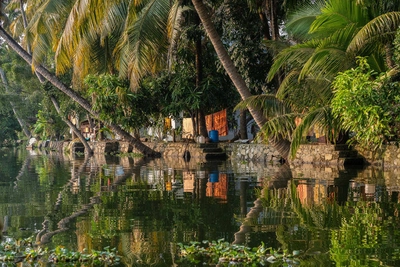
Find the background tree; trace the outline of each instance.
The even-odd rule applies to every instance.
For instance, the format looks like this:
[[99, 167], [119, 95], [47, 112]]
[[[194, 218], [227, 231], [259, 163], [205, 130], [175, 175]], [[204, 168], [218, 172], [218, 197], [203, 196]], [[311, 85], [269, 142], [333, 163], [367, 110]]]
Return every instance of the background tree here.
[[39, 104], [43, 96], [38, 90], [40, 88], [40, 84], [37, 80], [36, 76], [32, 74], [30, 67], [24, 62], [11, 50], [5, 48], [0, 51], [0, 63], [4, 72], [3, 80], [6, 84], [2, 83], [3, 95], [7, 97], [12, 105], [14, 112], [14, 118], [18, 119], [24, 133], [19, 137], [26, 139], [31, 135], [30, 131], [36, 119], [35, 116], [39, 108]]
[[[269, 69], [272, 64], [272, 51], [267, 48], [263, 43], [263, 39], [267, 38], [271, 40], [268, 19], [263, 11], [262, 7], [253, 11], [252, 6], [243, 1], [230, 1], [225, 2], [216, 9], [215, 17], [214, 21], [221, 34], [222, 41], [228, 45], [227, 50], [238, 70], [245, 80], [246, 84], [254, 95], [273, 92], [273, 86], [265, 81], [265, 71]], [[248, 124], [252, 118], [247, 116], [248, 113], [246, 109], [242, 109], [240, 115], [240, 122], [239, 133], [241, 139], [248, 139], [247, 132]], [[223, 67], [219, 64], [220, 67], [223, 71]]]

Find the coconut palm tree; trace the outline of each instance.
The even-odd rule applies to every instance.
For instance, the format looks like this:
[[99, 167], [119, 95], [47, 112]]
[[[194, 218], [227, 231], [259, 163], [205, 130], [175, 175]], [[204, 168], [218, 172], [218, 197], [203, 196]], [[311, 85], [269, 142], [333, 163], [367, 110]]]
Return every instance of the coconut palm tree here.
[[[367, 2], [353, 0], [349, 1], [331, 0], [329, 1], [318, 1], [313, 4], [306, 5], [293, 14], [287, 24], [287, 28], [292, 38], [299, 43], [285, 49], [278, 54], [268, 75], [268, 79], [272, 80], [279, 71], [285, 71], [285, 77], [276, 95], [278, 99], [283, 100], [291, 106], [292, 112], [295, 116], [282, 116], [278, 119], [269, 121], [269, 125], [265, 125], [263, 130], [266, 135], [272, 135], [277, 134], [276, 129], [292, 131], [281, 125], [294, 125], [283, 120], [299, 117], [303, 118], [301, 123], [292, 133], [291, 155], [294, 156], [302, 137], [312, 127], [317, 125], [324, 129], [325, 135], [335, 139], [341, 129], [340, 124], [331, 114], [329, 105], [333, 95], [331, 85], [334, 77], [340, 72], [355, 66], [357, 56], [368, 56], [370, 65], [378, 72], [384, 71], [391, 67], [390, 61], [381, 55], [391, 55], [388, 45], [393, 41], [396, 31], [400, 24], [400, 12], [396, 11], [385, 13], [372, 12], [362, 3]], [[380, 12], [384, 12], [388, 9], [375, 9]]]
[[[98, 117], [98, 114], [93, 111], [90, 103], [76, 92], [61, 82], [57, 77], [44, 67], [41, 65], [36, 65], [35, 70], [53, 85], [62, 92], [68, 96], [87, 111], [93, 115], [94, 117]], [[119, 126], [108, 122], [108, 126], [116, 133], [126, 140], [146, 156], [159, 156], [159, 154], [152, 149], [145, 145], [135, 138], [133, 137]], [[29, 64], [32, 65], [32, 59], [31, 55], [24, 50], [4, 29], [3, 27], [0, 27], [0, 35], [7, 44], [8, 45]]]
[[[33, 21], [38, 34], [34, 35], [35, 39], [34, 45], [32, 48], [33, 57], [28, 53], [5, 31], [3, 27], [0, 27], [0, 35], [10, 47], [35, 69], [35, 71], [41, 75], [57, 88], [76, 102], [95, 117], [99, 117], [97, 113], [93, 112], [91, 105], [87, 100], [83, 98], [76, 92], [64, 84], [53, 74], [40, 64], [48, 51], [44, 52], [55, 39], [57, 31], [53, 31], [50, 27], [48, 31], [44, 30], [49, 24], [54, 25], [48, 22], [54, 21], [58, 21], [60, 17], [55, 15], [54, 10], [58, 10], [60, 8], [65, 9], [71, 4], [67, 1], [49, 1], [48, 5], [42, 6], [36, 6], [38, 10], [42, 11], [34, 14], [41, 14], [45, 13], [44, 11], [48, 11], [48, 16], [46, 21], [43, 16], [38, 19]], [[109, 127], [116, 133], [129, 142], [137, 149], [145, 155], [148, 156], [156, 156], [160, 154], [148, 147], [135, 138], [133, 137], [119, 126], [108, 122]], [[34, 1], [34, 4], [41, 4], [41, 2]], [[32, 29], [27, 32], [32, 34]], [[50, 34], [50, 36], [43, 33], [46, 32]], [[26, 34], [28, 40], [30, 35]]]
[[[221, 63], [228, 74], [240, 95], [243, 100], [253, 97], [243, 78], [238, 72], [234, 64], [226, 50], [221, 40], [219, 35], [216, 30], [211, 19], [209, 12], [206, 7], [202, 0], [191, 0], [201, 20], [207, 34], [210, 40], [211, 41]], [[289, 153], [290, 143], [279, 135], [277, 135], [272, 137], [268, 140], [271, 145], [276, 148], [282, 157], [286, 159]], [[259, 127], [263, 127], [267, 120], [262, 111], [262, 110], [249, 105], [248, 108], [250, 113], [253, 117]]]

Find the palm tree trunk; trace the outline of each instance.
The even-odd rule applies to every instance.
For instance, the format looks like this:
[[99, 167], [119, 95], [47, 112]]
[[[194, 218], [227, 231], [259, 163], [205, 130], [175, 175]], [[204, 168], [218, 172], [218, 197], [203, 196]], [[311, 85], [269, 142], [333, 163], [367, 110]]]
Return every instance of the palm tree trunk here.
[[[18, 122], [26, 137], [29, 138], [31, 137], [31, 133], [28, 129], [25, 122], [20, 118], [15, 107], [14, 102], [10, 101], [10, 104], [12, 108], [14, 114]], [[8, 82], [5, 74], [3, 69], [1, 67], [0, 69], [0, 73], [1, 79], [4, 85], [6, 93], [8, 93]]]
[[[244, 80], [237, 70], [234, 64], [226, 50], [211, 20], [211, 16], [209, 14], [207, 9], [202, 0], [191, 0], [202, 22], [206, 32], [209, 37], [212, 44], [223, 66], [236, 88], [240, 95], [243, 101], [252, 96], [252, 95]], [[270, 144], [277, 150], [284, 159], [288, 158], [290, 146], [290, 142], [282, 138], [278, 138], [269, 140]], [[264, 116], [261, 110], [255, 109], [249, 105], [248, 109], [250, 113], [253, 117], [257, 124], [261, 128], [268, 121]]]
[[246, 110], [240, 110], [239, 121], [239, 135], [242, 140], [248, 139], [247, 129], [247, 125]]
[[[99, 114], [93, 111], [90, 103], [76, 92], [71, 89], [64, 84], [54, 75], [41, 65], [35, 65], [35, 70], [54, 86], [62, 92], [68, 96], [96, 118], [99, 118]], [[108, 126], [113, 129], [115, 133], [125, 138], [128, 142], [145, 156], [152, 157], [159, 157], [160, 153], [157, 152], [143, 144], [140, 140], [134, 138], [127, 132], [117, 125], [111, 124], [109, 122]], [[31, 55], [24, 50], [4, 29], [3, 27], [0, 27], [0, 35], [10, 47], [30, 65], [32, 66], [32, 59]]]
[[54, 96], [51, 96], [50, 98], [57, 112], [63, 121], [69, 126], [85, 147], [85, 154], [90, 155], [94, 154], [93, 153], [93, 150], [92, 150], [84, 136], [82, 135], [80, 131], [71, 121], [66, 118], [65, 117], [61, 112], [58, 102]]

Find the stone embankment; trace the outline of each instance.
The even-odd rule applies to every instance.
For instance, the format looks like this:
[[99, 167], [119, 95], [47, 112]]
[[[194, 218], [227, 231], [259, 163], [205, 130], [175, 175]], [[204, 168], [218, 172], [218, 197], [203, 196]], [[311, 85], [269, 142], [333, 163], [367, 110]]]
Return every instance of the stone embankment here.
[[[177, 142], [147, 142], [146, 145], [155, 150], [160, 152], [163, 158], [182, 159], [187, 152], [189, 152], [190, 157], [201, 161], [205, 161], [215, 159], [224, 159], [229, 158], [238, 162], [276, 163], [281, 160], [279, 153], [269, 146], [264, 144], [250, 144], [222, 142], [209, 144], [204, 144]], [[317, 144], [305, 144], [300, 146], [294, 158], [289, 160], [291, 166], [307, 165], [330, 166], [338, 166], [368, 164], [385, 167], [400, 167], [400, 148], [396, 145], [390, 145], [385, 147], [376, 153], [357, 147], [349, 149], [347, 145]], [[96, 142], [88, 142], [96, 154], [107, 154], [128, 153], [137, 152], [129, 143], [120, 141], [100, 141]], [[33, 145], [33, 148], [45, 148], [66, 153], [73, 153], [84, 152], [84, 146], [79, 142], [45, 141], [43, 142], [39, 141]]]

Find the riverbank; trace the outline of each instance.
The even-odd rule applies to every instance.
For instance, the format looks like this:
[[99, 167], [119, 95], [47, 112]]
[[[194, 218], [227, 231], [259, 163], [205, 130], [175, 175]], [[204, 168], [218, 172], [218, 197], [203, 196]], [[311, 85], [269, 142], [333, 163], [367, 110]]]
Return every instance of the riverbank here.
[[[346, 145], [336, 145], [328, 144], [314, 143], [301, 145], [294, 158], [289, 160], [290, 166], [296, 166], [305, 164], [319, 166], [371, 165], [389, 168], [400, 168], [400, 149], [396, 144], [385, 146], [377, 153], [356, 147], [350, 148]], [[278, 152], [271, 147], [265, 144], [220, 142], [214, 144], [221, 152], [226, 154], [226, 158], [237, 161], [263, 163], [261, 164], [276, 163], [281, 162], [281, 158]], [[163, 158], [183, 159], [185, 152], [189, 152], [191, 158], [202, 161], [206, 161], [209, 154], [202, 144], [179, 142], [145, 142], [145, 144], [156, 151], [160, 152]], [[98, 141], [89, 143], [95, 154], [115, 154], [138, 153], [128, 142], [119, 141]], [[37, 141], [31, 148], [47, 149], [64, 153], [84, 153], [84, 148], [82, 143], [74, 141]]]

